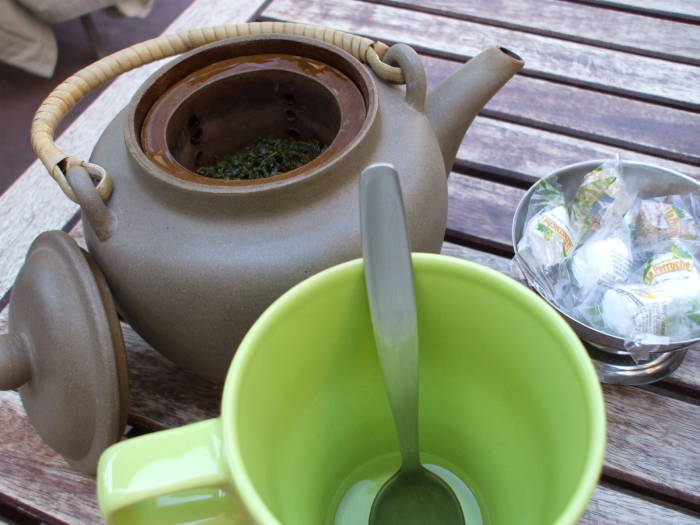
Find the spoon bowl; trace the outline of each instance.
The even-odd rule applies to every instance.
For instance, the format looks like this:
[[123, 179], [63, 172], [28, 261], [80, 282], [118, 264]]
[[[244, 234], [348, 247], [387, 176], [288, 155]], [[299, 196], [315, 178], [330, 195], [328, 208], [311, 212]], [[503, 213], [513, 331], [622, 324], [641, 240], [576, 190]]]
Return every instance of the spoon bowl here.
[[465, 525], [461, 506], [456, 496], [448, 484], [438, 476], [421, 466], [418, 470], [400, 470], [395, 474], [382, 486], [373, 503], [369, 521], [369, 525], [391, 524], [414, 525], [423, 525], [427, 523], [445, 525]]
[[398, 175], [391, 165], [374, 164], [363, 171], [361, 181], [361, 224], [365, 277], [375, 342], [398, 436], [402, 467], [382, 487], [373, 502], [369, 521], [370, 525], [402, 525], [421, 524], [464, 525], [465, 521], [460, 503], [450, 485], [421, 465], [418, 429], [418, 340], [416, 306], [410, 247]]

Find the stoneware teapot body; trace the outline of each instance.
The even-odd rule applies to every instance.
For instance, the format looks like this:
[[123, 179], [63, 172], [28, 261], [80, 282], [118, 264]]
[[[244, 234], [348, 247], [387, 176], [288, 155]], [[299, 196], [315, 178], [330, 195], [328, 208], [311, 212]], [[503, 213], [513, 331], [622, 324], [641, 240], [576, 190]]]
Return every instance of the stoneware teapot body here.
[[[278, 35], [239, 38], [202, 47], [160, 69], [139, 90], [131, 102], [106, 129], [95, 148], [91, 161], [107, 169], [113, 181], [112, 195], [103, 203], [85, 170], [68, 170], [67, 177], [82, 207], [88, 248], [106, 277], [120, 314], [154, 347], [182, 367], [211, 380], [223, 381], [231, 357], [242, 336], [264, 309], [292, 285], [327, 267], [360, 256], [358, 179], [363, 168], [375, 162], [391, 163], [400, 174], [413, 252], [438, 252], [444, 237], [447, 208], [446, 179], [465, 130], [481, 107], [523, 65], [519, 58], [501, 48], [492, 48], [473, 59], [427, 96], [425, 75], [416, 53], [405, 45], [394, 46], [384, 59], [401, 67], [406, 81], [405, 89], [377, 79], [370, 69], [339, 48], [303, 37]], [[248, 181], [210, 179], [196, 174], [195, 168], [266, 135], [317, 138], [328, 146], [319, 157], [296, 170], [264, 179]]]

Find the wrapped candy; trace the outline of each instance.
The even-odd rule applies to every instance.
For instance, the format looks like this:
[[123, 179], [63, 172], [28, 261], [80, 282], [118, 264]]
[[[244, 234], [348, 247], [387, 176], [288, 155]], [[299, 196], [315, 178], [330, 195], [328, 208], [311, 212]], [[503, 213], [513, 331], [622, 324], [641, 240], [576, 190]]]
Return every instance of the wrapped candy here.
[[672, 244], [670, 248], [648, 259], [645, 264], [642, 271], [642, 279], [645, 284], [651, 285], [660, 283], [670, 280], [685, 280], [692, 279], [694, 283], [700, 284], [700, 277], [697, 272], [695, 262], [693, 255], [678, 244]]
[[637, 217], [636, 234], [640, 244], [646, 247], [651, 247], [659, 243], [673, 239], [698, 240], [698, 229], [692, 214], [684, 206], [684, 198], [680, 196], [665, 197], [663, 201], [656, 199], [652, 199], [641, 201]]
[[631, 249], [628, 243], [618, 236], [599, 240], [590, 240], [582, 245], [574, 254], [571, 264], [572, 272], [577, 285], [584, 291], [589, 291], [597, 285], [611, 285], [615, 283], [624, 282], [629, 274], [633, 261]]
[[604, 324], [615, 333], [625, 337], [634, 334], [666, 335], [670, 312], [669, 307], [673, 300], [672, 295], [661, 290], [656, 290], [648, 286], [628, 285], [621, 286], [607, 290], [603, 296], [600, 310]]
[[573, 234], [569, 223], [568, 212], [564, 206], [558, 206], [551, 209], [545, 209], [530, 219], [525, 229], [524, 240], [525, 252], [529, 251], [538, 265], [545, 267], [558, 263], [570, 255], [574, 247]]
[[619, 169], [619, 161], [607, 161], [585, 175], [571, 202], [570, 211], [571, 220], [577, 235], [581, 239], [591, 232], [600, 229], [603, 224], [615, 224], [621, 219], [633, 204], [635, 196], [628, 188]]

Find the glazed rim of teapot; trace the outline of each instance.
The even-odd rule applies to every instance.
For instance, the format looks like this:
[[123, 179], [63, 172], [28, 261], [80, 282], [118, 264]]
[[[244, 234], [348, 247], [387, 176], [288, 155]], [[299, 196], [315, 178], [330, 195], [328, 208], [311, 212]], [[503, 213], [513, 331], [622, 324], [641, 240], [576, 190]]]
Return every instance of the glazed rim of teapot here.
[[[133, 158], [147, 171], [162, 181], [187, 189], [215, 193], [244, 193], [279, 187], [311, 177], [342, 159], [367, 133], [377, 113], [377, 94], [371, 75], [354, 57], [339, 48], [308, 38], [284, 35], [241, 37], [204, 46], [168, 65], [141, 87], [127, 110], [126, 144]], [[294, 170], [267, 178], [252, 180], [229, 180], [206, 177], [194, 172], [198, 167], [210, 164], [264, 136], [316, 139], [327, 147], [316, 159]]]

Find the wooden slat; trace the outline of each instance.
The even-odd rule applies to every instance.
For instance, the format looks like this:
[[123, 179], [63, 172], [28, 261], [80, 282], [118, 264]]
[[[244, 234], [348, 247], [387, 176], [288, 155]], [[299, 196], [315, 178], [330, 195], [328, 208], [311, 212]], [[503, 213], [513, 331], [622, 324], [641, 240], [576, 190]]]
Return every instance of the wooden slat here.
[[608, 487], [599, 484], [586, 511], [578, 525], [660, 525], [664, 524], [673, 525], [697, 525], [699, 520], [694, 517], [680, 512]]
[[700, 3], [695, 0], [568, 0], [573, 2], [598, 6], [614, 8], [642, 14], [663, 17], [673, 20], [679, 20], [697, 23], [700, 23]]
[[[512, 255], [511, 226], [516, 206], [524, 194], [524, 190], [464, 175], [452, 174], [448, 181], [449, 196], [448, 219], [448, 237], [496, 250], [502, 253]], [[683, 363], [662, 385], [666, 383], [695, 397], [700, 397], [700, 344], [689, 351]], [[497, 269], [513, 277], [511, 267], [500, 265]], [[491, 255], [484, 254], [487, 266], [497, 264]]]
[[700, 398], [700, 345], [696, 345], [688, 350], [682, 364], [666, 381], [672, 385], [690, 390], [696, 397]]
[[526, 191], [520, 189], [465, 175], [453, 174], [448, 180], [448, 218], [447, 227], [449, 236], [476, 244], [481, 244], [507, 253], [511, 252], [511, 224], [515, 209]]
[[127, 325], [122, 325], [123, 332], [128, 351], [129, 375], [129, 384], [131, 400], [130, 415], [130, 423], [149, 430], [156, 430], [181, 426], [190, 423], [216, 417], [220, 414], [220, 403], [222, 387], [199, 378], [179, 368], [155, 351]]
[[348, 0], [276, 0], [263, 12], [264, 16], [305, 23], [323, 23], [337, 28], [406, 43], [450, 55], [473, 56], [488, 46], [497, 44], [506, 46], [522, 56], [526, 62], [525, 71], [529, 74], [628, 95], [648, 100], [658, 100], [681, 107], [700, 109], [699, 71], [692, 66], [620, 52], [507, 29], [381, 5], [358, 3]]
[[[567, 164], [593, 158], [610, 158], [616, 153], [621, 153], [623, 159], [648, 162], [680, 171], [686, 174], [700, 178], [700, 167], [679, 163], [550, 132], [479, 116], [468, 132], [459, 150], [458, 159], [461, 164], [472, 170], [498, 174], [503, 173], [514, 178], [531, 182]], [[47, 229], [60, 229], [73, 215], [75, 207], [58, 189], [54, 182], [36, 166], [38, 172], [25, 174], [0, 200], [0, 207], [4, 205], [3, 227], [0, 231], [0, 244], [4, 249], [0, 264], [0, 298], [11, 287], [24, 259], [27, 249], [36, 235]], [[35, 195], [42, 197], [40, 202], [32, 200], [27, 196], [35, 196], [30, 183], [33, 179], [45, 185], [46, 190], [52, 192], [52, 199], [44, 199], [41, 192]], [[9, 194], [12, 199], [2, 201]], [[68, 133], [72, 133], [75, 127], [71, 127]]]
[[[14, 506], [25, 510], [50, 524], [92, 524], [101, 523], [95, 499], [93, 479], [73, 472], [60, 457], [48, 449], [33, 431], [26, 418], [18, 396], [14, 392], [0, 393], [0, 428], [11, 429], [0, 443], [0, 487], [4, 498], [8, 498]], [[594, 494], [586, 514], [580, 524], [596, 524], [633, 523], [620, 520], [635, 508], [640, 512], [639, 525], [667, 523], [682, 525], [695, 522], [686, 515], [600, 485]], [[153, 392], [159, 392], [158, 387], [136, 396], [151, 396]], [[194, 421], [198, 418], [190, 416], [185, 419]], [[156, 377], [162, 380], [163, 370]], [[203, 398], [202, 405], [206, 405], [209, 401]], [[166, 364], [165, 371], [173, 371]], [[184, 386], [192, 386], [186, 381]]]
[[[605, 463], [605, 473], [624, 482], [644, 487], [653, 492], [673, 500], [678, 499], [686, 501], [697, 508], [700, 504], [700, 450], [693, 445], [700, 436], [700, 406], [680, 401], [632, 387], [604, 385], [608, 431], [608, 442]], [[509, 259], [453, 245], [447, 244], [443, 253], [484, 264], [513, 277], [513, 271]]]
[[44, 444], [27, 419], [18, 394], [14, 392], [0, 392], [0, 427], [2, 435], [0, 442], [0, 499], [14, 507], [47, 522], [64, 524], [85, 523], [93, 524], [102, 522], [95, 497], [95, 483], [93, 478], [78, 473], [71, 469], [63, 459]]
[[700, 167], [668, 160], [657, 157], [555, 133], [485, 117], [477, 117], [464, 138], [458, 153], [458, 163], [477, 171], [497, 174], [501, 172], [516, 180], [531, 182], [564, 166], [585, 160], [607, 158], [612, 158], [619, 153], [622, 159], [638, 161], [672, 169], [696, 178], [700, 178]]
[[438, 13], [443, 15], [556, 37], [667, 59], [677, 60], [696, 65], [700, 64], [700, 29], [694, 25], [633, 14], [597, 7], [551, 0], [471, 0], [467, 2], [460, 0], [378, 0], [379, 3]]
[[[695, 137], [700, 126], [700, 113], [676, 109], [549, 81], [518, 75], [509, 81], [489, 102], [482, 114], [513, 122], [606, 144], [645, 154], [658, 155], [675, 161], [700, 165], [700, 141]], [[423, 61], [427, 72], [430, 90], [460, 66], [460, 62], [424, 56]]]
[[[700, 492], [700, 449], [690, 446], [700, 435], [700, 407], [636, 388], [607, 386], [604, 388], [608, 418], [608, 449], [606, 459], [606, 469], [614, 471], [625, 470], [626, 481], [654, 489], [661, 494], [696, 501]], [[195, 406], [198, 415], [191, 417], [184, 412], [175, 424], [211, 416], [211, 391], [203, 387], [193, 376], [178, 374], [176, 366], [161, 358], [160, 366], [153, 366], [154, 359], [141, 371], [135, 369], [143, 364], [136, 354], [145, 352], [145, 348], [131, 348], [132, 362], [130, 374], [149, 378], [149, 382], [157, 388], [144, 386], [132, 391], [133, 407], [130, 413], [141, 421], [154, 421], [154, 429], [163, 424], [162, 406], [169, 406], [171, 393], [176, 389], [188, 396], [188, 406]], [[479, 253], [480, 263], [486, 262], [510, 273], [509, 260]], [[148, 405], [141, 405], [140, 396], [146, 396], [149, 400]], [[452, 255], [463, 256], [464, 252], [453, 250]], [[134, 341], [131, 335], [127, 335], [127, 340]]]
[[622, 480], [647, 487], [656, 493], [690, 502], [696, 509], [700, 508], [700, 449], [694, 445], [700, 436], [700, 406], [676, 400], [637, 388], [604, 385], [608, 426], [608, 445], [605, 463], [605, 474]]
[[[700, 167], [680, 163], [572, 137], [488, 118], [477, 118], [464, 141], [459, 154], [462, 164], [472, 169], [492, 173], [502, 173], [523, 180], [531, 181], [561, 166], [589, 158], [611, 157], [615, 152], [621, 152], [623, 158], [644, 161], [672, 168], [693, 176], [700, 176]], [[0, 298], [12, 284], [30, 243], [40, 231], [59, 228], [74, 215], [76, 207], [60, 192], [38, 161], [0, 198], [0, 207], [3, 211], [3, 228], [0, 232], [0, 243], [4, 251], [0, 263]], [[64, 149], [87, 156], [101, 130], [121, 107], [146, 74], [142, 68], [118, 79], [76, 122], [59, 140]], [[226, 20], [217, 3], [211, 11], [213, 20], [199, 14], [187, 23], [194, 25], [205, 25]], [[674, 137], [667, 132], [674, 122], [668, 122], [658, 131], [662, 136]], [[497, 107], [499, 111], [512, 103], [514, 99], [503, 99]], [[554, 121], [557, 115], [551, 113], [537, 118]], [[696, 135], [688, 131], [686, 140], [690, 140]], [[566, 92], [559, 99], [565, 104]], [[172, 29], [185, 27], [184, 22]], [[659, 117], [659, 113], [652, 113], [651, 118]], [[361, 31], [361, 26], [350, 28]], [[595, 122], [591, 122], [589, 128], [595, 127]], [[575, 126], [575, 122], [568, 122], [569, 126]]]
[[[700, 407], [634, 388], [606, 387], [605, 392], [608, 416], [609, 442], [605, 469], [614, 473], [620, 464], [624, 465], [628, 482], [648, 486], [661, 482], [669, 486], [660, 487], [676, 497], [693, 499], [692, 493], [698, 480], [698, 452], [679, 447], [683, 443], [692, 443], [693, 435], [700, 425]], [[0, 480], [2, 498], [9, 500], [51, 523], [97, 523], [93, 481], [71, 471], [64, 462], [41, 443], [28, 425], [15, 393], [5, 393], [0, 396], [0, 428], [18, 428], [15, 438], [0, 441], [0, 472], [6, 472], [12, 466], [17, 474], [13, 477]], [[217, 388], [184, 372], [148, 348], [129, 328], [125, 326], [125, 337], [129, 349], [130, 383], [132, 403], [130, 418], [156, 430], [200, 420], [216, 415], [219, 393]], [[582, 523], [620, 523], [621, 509], [639, 508], [644, 510], [644, 520], [637, 523], [667, 523], [666, 519], [688, 520], [685, 515], [616, 491], [599, 488]], [[477, 261], [508, 273], [510, 266], [507, 259], [445, 243], [444, 253]], [[54, 487], [64, 487], [71, 482], [69, 493], [57, 498]], [[5, 331], [6, 314], [0, 317], [0, 330]]]
[[[27, 420], [17, 394], [13, 392], [0, 392], [0, 500], [51, 524], [93, 524], [102, 523], [97, 507], [94, 479], [81, 475], [70, 469], [63, 459], [48, 448], [33, 430]], [[47, 229], [59, 229], [74, 215], [76, 207], [61, 193], [37, 160], [0, 198], [3, 219], [0, 240], [3, 251], [0, 260], [0, 297], [6, 293], [23, 261], [28, 246], [38, 234]], [[154, 64], [126, 74], [114, 82], [74, 123], [59, 139], [58, 144], [66, 151], [87, 158], [100, 132], [131, 96], [133, 92], [159, 64]], [[198, 0], [170, 26], [169, 31], [250, 19], [264, 0], [245, 0], [231, 4], [208, 0]], [[169, 420], [158, 413], [158, 407], [153, 406], [148, 396], [137, 396], [136, 408], [143, 407], [153, 417], [162, 417], [163, 421], [178, 425], [178, 407], [185, 406], [188, 414], [199, 415], [189, 407], [186, 393], [171, 392], [172, 402]], [[131, 381], [135, 383], [135, 392], [139, 393], [139, 385], [149, 385], [149, 378], [139, 375], [137, 366]], [[7, 307], [0, 314], [0, 332], [6, 333]], [[210, 397], [210, 406], [216, 406], [218, 402]], [[142, 358], [144, 365], [149, 362], [147, 358]]]

